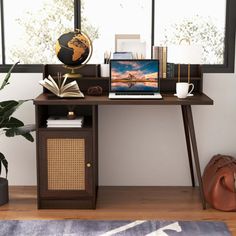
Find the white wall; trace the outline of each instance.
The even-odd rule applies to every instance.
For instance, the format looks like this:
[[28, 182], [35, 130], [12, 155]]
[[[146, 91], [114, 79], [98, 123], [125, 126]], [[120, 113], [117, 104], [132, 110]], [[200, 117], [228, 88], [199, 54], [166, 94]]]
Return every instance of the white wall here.
[[[36, 162], [35, 147], [35, 143], [31, 143], [22, 137], [6, 138], [3, 134], [0, 137], [0, 151], [4, 154], [7, 159], [9, 163], [9, 172], [8, 177], [10, 185], [36, 185]], [[14, 99], [18, 100], [21, 99], [31, 99], [36, 97], [42, 90], [42, 89], [38, 82], [41, 78], [41, 74], [26, 74], [18, 73], [12, 75], [10, 79], [10, 85], [7, 85], [4, 89], [0, 91], [0, 101]], [[16, 112], [14, 116], [22, 120], [26, 124], [30, 124], [35, 123], [34, 119], [35, 119], [33, 102], [29, 101], [21, 106]], [[0, 74], [0, 81], [2, 81], [5, 75]]]
[[[100, 163], [99, 169], [100, 184], [106, 185], [190, 185], [191, 183], [184, 133], [181, 110], [180, 107], [172, 106], [101, 106], [99, 114], [99, 145], [100, 149], [99, 153]], [[236, 73], [232, 74], [208, 74], [204, 75], [204, 92], [214, 100], [214, 106], [192, 106], [200, 160], [202, 171], [212, 156], [219, 153], [232, 155], [236, 157], [236, 92]]]
[[[99, 106], [99, 185], [191, 185], [181, 112], [179, 107], [173, 106]], [[214, 106], [193, 106], [193, 112], [200, 159], [202, 171], [212, 155], [219, 153], [229, 154], [236, 157], [236, 74], [204, 74], [204, 92], [210, 96], [214, 101]], [[31, 143], [20, 137], [12, 138], [6, 138], [1, 136], [0, 147], [0, 151], [5, 154], [9, 162], [9, 181], [11, 185], [36, 185], [36, 168], [35, 143]], [[0, 100], [13, 99], [23, 99], [36, 97], [42, 90], [38, 82], [41, 78], [41, 74], [13, 74], [11, 80], [11, 84], [6, 87], [3, 92], [0, 92]], [[17, 117], [25, 121], [25, 123], [34, 123], [34, 107], [31, 101], [21, 107], [17, 112]], [[1, 80], [4, 74], [0, 74]]]

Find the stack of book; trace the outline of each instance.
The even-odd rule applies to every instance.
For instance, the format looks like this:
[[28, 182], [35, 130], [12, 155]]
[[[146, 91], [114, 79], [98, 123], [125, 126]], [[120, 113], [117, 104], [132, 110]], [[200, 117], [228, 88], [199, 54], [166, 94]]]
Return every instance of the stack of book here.
[[83, 125], [84, 118], [82, 117], [77, 117], [74, 119], [68, 119], [67, 117], [59, 116], [50, 116], [47, 120], [47, 127], [52, 128], [56, 128], [54, 127], [61, 128], [70, 128], [74, 127], [77, 128], [81, 128]]
[[160, 78], [167, 78], [167, 47], [161, 46], [153, 46], [153, 59], [158, 59], [159, 61], [159, 74]]

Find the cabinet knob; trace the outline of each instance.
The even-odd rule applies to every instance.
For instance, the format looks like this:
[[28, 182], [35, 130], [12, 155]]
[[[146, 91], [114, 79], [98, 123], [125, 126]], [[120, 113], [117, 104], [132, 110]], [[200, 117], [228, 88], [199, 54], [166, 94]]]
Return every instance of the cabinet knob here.
[[90, 168], [91, 167], [91, 163], [87, 163], [87, 167]]

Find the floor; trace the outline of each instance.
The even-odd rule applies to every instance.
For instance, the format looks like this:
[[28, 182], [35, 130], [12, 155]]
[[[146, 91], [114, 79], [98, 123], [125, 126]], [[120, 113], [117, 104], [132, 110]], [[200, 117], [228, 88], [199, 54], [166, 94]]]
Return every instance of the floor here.
[[125, 219], [139, 219], [192, 220], [225, 221], [233, 235], [236, 235], [236, 212], [221, 212], [208, 207], [207, 210], [202, 210], [198, 189], [194, 189], [190, 187], [100, 187], [98, 192], [97, 209], [95, 210], [38, 210], [37, 206], [36, 187], [17, 187], [19, 186], [10, 187], [10, 203], [0, 207], [0, 219], [110, 219], [118, 220]]

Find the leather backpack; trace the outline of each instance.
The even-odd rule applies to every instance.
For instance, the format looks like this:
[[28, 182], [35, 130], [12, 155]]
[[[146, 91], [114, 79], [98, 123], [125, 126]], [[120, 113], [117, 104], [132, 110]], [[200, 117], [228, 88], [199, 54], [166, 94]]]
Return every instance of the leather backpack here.
[[226, 211], [236, 211], [236, 160], [233, 156], [220, 155], [218, 154], [213, 157], [207, 165], [204, 171], [203, 176], [203, 187], [206, 200], [211, 206], [219, 210]]

